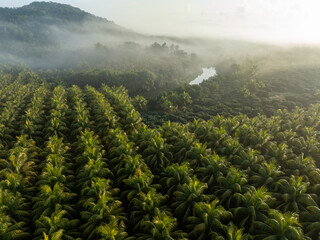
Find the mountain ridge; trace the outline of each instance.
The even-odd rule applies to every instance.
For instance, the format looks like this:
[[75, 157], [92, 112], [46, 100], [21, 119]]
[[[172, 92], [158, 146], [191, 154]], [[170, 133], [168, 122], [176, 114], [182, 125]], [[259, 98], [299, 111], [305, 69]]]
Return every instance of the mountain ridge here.
[[0, 8], [0, 20], [9, 21], [13, 22], [14, 21], [21, 21], [26, 20], [26, 18], [50, 17], [54, 17], [66, 20], [70, 20], [76, 22], [88, 20], [94, 20], [103, 22], [114, 23], [106, 19], [87, 12], [81, 9], [68, 4], [57, 3], [55, 2], [50, 2], [36, 1], [26, 5], [16, 8]]
[[0, 8], [0, 59], [6, 60], [8, 55], [26, 58], [30, 58], [46, 55], [50, 55], [52, 52], [59, 51], [63, 45], [71, 46], [77, 43], [85, 42], [90, 37], [90, 42], [87, 47], [92, 46], [96, 43], [105, 39], [115, 36], [117, 38], [127, 36], [130, 38], [138, 34], [114, 23], [105, 18], [99, 17], [71, 5], [52, 2], [33, 2], [27, 5], [17, 8]]

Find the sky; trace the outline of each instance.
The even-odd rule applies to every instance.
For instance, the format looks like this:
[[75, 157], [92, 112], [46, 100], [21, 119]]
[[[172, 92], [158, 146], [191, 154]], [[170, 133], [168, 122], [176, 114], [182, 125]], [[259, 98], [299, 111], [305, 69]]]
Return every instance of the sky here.
[[[104, 17], [122, 26], [136, 31], [142, 33], [161, 35], [204, 37], [221, 37], [238, 38], [246, 40], [255, 40], [263, 42], [292, 43], [305, 43], [320, 44], [320, 33], [319, 29], [320, 19], [320, 0], [160, 0], [67, 0], [63, 1], [57, 0], [54, 2], [69, 4], [101, 17]], [[25, 0], [0, 0], [0, 7], [19, 7], [30, 3], [33, 1]]]

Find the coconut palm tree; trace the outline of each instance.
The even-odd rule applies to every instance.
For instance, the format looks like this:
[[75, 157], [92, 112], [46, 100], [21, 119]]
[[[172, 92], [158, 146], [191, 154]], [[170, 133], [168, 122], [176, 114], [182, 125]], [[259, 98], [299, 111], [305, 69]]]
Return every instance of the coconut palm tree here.
[[32, 235], [25, 231], [23, 222], [16, 222], [7, 215], [1, 211], [0, 212], [0, 239], [4, 240], [21, 239], [30, 239]]
[[42, 215], [35, 223], [37, 229], [34, 233], [35, 238], [33, 240], [44, 239], [42, 238], [44, 234], [50, 239], [68, 239], [72, 240], [76, 237], [78, 237], [78, 233], [75, 230], [79, 224], [79, 220], [76, 219], [72, 220], [68, 220], [70, 219], [63, 217], [68, 213], [64, 210], [60, 210], [53, 212], [50, 217], [44, 216]]
[[86, 104], [84, 101], [84, 95], [82, 91], [78, 86], [75, 85], [74, 84], [68, 93], [71, 95], [71, 102], [70, 104], [73, 111], [72, 112], [72, 124], [71, 122], [72, 135], [76, 136], [79, 132], [91, 127], [92, 123], [89, 118], [90, 114]]
[[137, 232], [141, 231], [141, 224], [145, 221], [152, 221], [153, 217], [158, 215], [160, 211], [160, 210], [164, 210], [163, 204], [165, 201], [165, 199], [161, 194], [157, 193], [155, 189], [151, 189], [149, 192], [145, 193], [139, 193], [130, 203], [128, 207], [130, 210], [130, 217], [129, 219], [130, 225], [133, 229], [133, 232]]
[[50, 95], [50, 93], [47, 88], [46, 86], [42, 85], [36, 91], [32, 99], [31, 105], [26, 112], [26, 118], [24, 127], [21, 134], [29, 136], [32, 139], [37, 143], [37, 146], [42, 146], [43, 140], [43, 133], [42, 129], [44, 128], [45, 120], [45, 114], [44, 110], [45, 106], [45, 102]]
[[179, 185], [187, 184], [188, 183], [192, 180], [191, 177], [193, 175], [193, 171], [190, 167], [188, 163], [184, 163], [180, 165], [178, 164], [173, 164], [168, 166], [161, 175], [160, 185], [162, 186], [162, 189], [160, 189], [163, 193], [168, 195], [170, 200], [173, 195], [173, 194], [177, 189]]
[[[29, 209], [31, 204], [27, 202], [25, 198], [22, 197], [20, 193], [14, 193], [9, 190], [4, 190], [0, 188], [0, 212], [1, 212], [6, 216], [13, 221], [13, 224], [17, 223], [18, 225], [16, 226], [26, 226], [29, 222], [30, 214]], [[16, 229], [19, 230], [19, 228]]]
[[[107, 193], [102, 193], [97, 200], [93, 198], [89, 198], [83, 205], [88, 211], [82, 211], [81, 214], [82, 218], [87, 222], [82, 226], [84, 236], [88, 239], [96, 239], [98, 232], [98, 228], [101, 224], [106, 223], [107, 224], [116, 219], [121, 219], [121, 213], [123, 212], [121, 208], [121, 202], [108, 195]], [[122, 217], [123, 221], [126, 219]]]
[[153, 177], [154, 177], [150, 171], [141, 171], [141, 169], [137, 169], [137, 170], [134, 175], [129, 177], [128, 179], [124, 179], [123, 181], [125, 185], [124, 191], [122, 193], [120, 198], [125, 199], [129, 204], [131, 200], [135, 198], [138, 194], [142, 192], [145, 193], [149, 192], [152, 188], [152, 183]]
[[177, 191], [173, 192], [174, 197], [173, 197], [171, 206], [174, 211], [174, 216], [175, 216], [179, 219], [181, 219], [181, 223], [186, 223], [188, 217], [194, 215], [195, 208], [195, 204], [199, 202], [202, 202], [210, 200], [210, 196], [203, 194], [204, 190], [208, 187], [206, 183], [202, 183], [194, 177], [191, 181], [182, 185], [179, 185]]
[[280, 180], [282, 179], [286, 179], [286, 177], [284, 177], [284, 173], [280, 170], [282, 166], [279, 166], [275, 160], [274, 160], [269, 163], [267, 162], [263, 162], [257, 172], [253, 170], [252, 174], [249, 179], [249, 183], [253, 185], [255, 187], [260, 187], [264, 186], [271, 190], [272, 191], [274, 191], [276, 186], [278, 185]]
[[147, 166], [140, 155], [131, 156], [129, 155], [125, 155], [118, 164], [116, 168], [118, 169], [115, 175], [116, 175], [116, 185], [122, 187], [120, 188], [124, 187], [124, 183], [123, 180], [128, 179], [134, 176], [136, 172], [140, 170], [144, 172], [145, 171], [149, 171]]
[[246, 240], [250, 239], [251, 236], [246, 234], [243, 234], [243, 230], [245, 229], [238, 229], [233, 223], [229, 223], [227, 227], [228, 228], [227, 237], [224, 239], [231, 240]]
[[240, 206], [235, 208], [230, 209], [234, 216], [234, 220], [240, 228], [244, 228], [250, 233], [254, 233], [254, 224], [256, 221], [265, 222], [268, 218], [268, 214], [270, 209], [268, 204], [272, 199], [270, 194], [268, 193], [266, 188], [262, 187], [258, 189], [253, 189], [248, 192], [244, 194], [236, 194], [240, 199]]
[[173, 156], [173, 161], [179, 163], [181, 163], [185, 161], [187, 152], [190, 151], [196, 141], [195, 134], [191, 133], [187, 130], [186, 126], [183, 125], [178, 123], [173, 123], [169, 122], [163, 125], [162, 126], [159, 130], [163, 136], [163, 137], [165, 141], [169, 146], [170, 152], [172, 152]]
[[100, 236], [99, 239], [104, 240], [123, 240], [127, 239], [128, 234], [125, 231], [125, 227], [123, 222], [118, 220], [119, 219], [112, 219], [110, 223], [100, 225], [96, 230], [98, 236]]
[[232, 219], [232, 214], [224, 209], [223, 207], [218, 205], [219, 201], [216, 199], [211, 202], [207, 203], [201, 202], [195, 204], [195, 212], [194, 216], [190, 216], [187, 220], [188, 224], [186, 228], [190, 230], [189, 234], [189, 238], [194, 239], [200, 240], [211, 239], [224, 239], [228, 234], [228, 227], [224, 224]]
[[200, 167], [203, 167], [205, 162], [207, 161], [208, 156], [210, 153], [210, 151], [208, 150], [206, 145], [201, 143], [194, 143], [192, 148], [188, 151], [186, 152], [185, 161], [190, 163], [190, 165], [194, 170]]
[[165, 144], [164, 140], [160, 134], [155, 137], [156, 138], [149, 139], [148, 147], [144, 150], [141, 154], [147, 164], [153, 173], [158, 173], [163, 171], [165, 167], [169, 165], [171, 163], [172, 155], [169, 151], [169, 147]]
[[216, 148], [220, 146], [224, 140], [225, 141], [228, 137], [228, 135], [226, 131], [223, 127], [216, 127], [216, 126], [213, 121], [201, 122], [195, 121], [194, 123], [189, 126], [189, 128], [190, 132], [194, 133], [201, 143], [206, 143], [207, 146], [213, 150], [217, 151]]
[[273, 195], [276, 199], [274, 206], [278, 209], [284, 212], [289, 211], [300, 212], [307, 211], [307, 206], [318, 206], [314, 200], [311, 195], [307, 193], [307, 188], [309, 184], [306, 182], [304, 182], [302, 177], [291, 176], [289, 181], [282, 179], [279, 183], [276, 188], [276, 192], [273, 193]]
[[295, 240], [308, 239], [303, 234], [303, 232], [298, 220], [298, 215], [295, 213], [287, 212], [283, 214], [276, 210], [271, 210], [269, 214], [271, 218], [268, 219], [264, 222], [255, 222], [255, 226], [257, 233], [254, 237], [254, 239], [268, 240], [271, 239], [286, 239]]
[[34, 198], [34, 202], [33, 211], [32, 215], [34, 216], [34, 221], [42, 215], [46, 216], [50, 216], [54, 211], [59, 210], [66, 210], [70, 216], [75, 216], [75, 211], [72, 204], [69, 204], [76, 195], [76, 193], [66, 192], [63, 183], [57, 183], [52, 187], [45, 185], [41, 185], [39, 194]]
[[243, 194], [249, 191], [250, 188], [247, 184], [247, 179], [245, 173], [233, 167], [231, 167], [226, 176], [221, 176], [217, 178], [217, 181], [218, 185], [217, 185], [213, 188], [214, 192], [214, 195], [217, 196], [220, 201], [221, 205], [222, 205], [227, 209], [228, 209], [239, 206], [239, 194]]
[[163, 212], [159, 212], [151, 221], [149, 220], [143, 222], [143, 226], [145, 230], [146, 233], [144, 234], [137, 235], [138, 239], [147, 240], [187, 240], [186, 236], [188, 235], [180, 230], [176, 230], [177, 224], [177, 223], [176, 219], [169, 216], [165, 213]]
[[203, 163], [203, 167], [200, 167], [196, 169], [196, 171], [197, 175], [202, 182], [206, 182], [208, 185], [208, 192], [212, 194], [215, 190], [215, 189], [218, 184], [217, 180], [218, 181], [219, 177], [222, 177], [227, 174], [229, 164], [224, 157], [220, 157], [218, 154], [214, 153], [213, 155], [210, 155], [204, 159]]
[[305, 230], [305, 235], [311, 238], [312, 239], [316, 239], [320, 237], [320, 209], [316, 206], [310, 206], [308, 207], [307, 208], [307, 212], [302, 212], [300, 215], [300, 219], [301, 223]]

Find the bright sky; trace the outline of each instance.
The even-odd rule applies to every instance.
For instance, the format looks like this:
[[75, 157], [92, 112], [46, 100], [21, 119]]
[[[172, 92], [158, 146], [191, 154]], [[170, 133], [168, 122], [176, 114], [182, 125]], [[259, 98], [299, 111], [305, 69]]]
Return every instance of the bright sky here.
[[[319, 28], [320, 20], [320, 0], [64, 0], [66, 1], [55, 0], [58, 2], [72, 5], [86, 11], [105, 18], [125, 27], [143, 33], [173, 35], [177, 36], [214, 37], [227, 37], [286, 43], [316, 43], [320, 44], [320, 32]], [[19, 7], [33, 1], [27, 0], [0, 0], [0, 7]]]

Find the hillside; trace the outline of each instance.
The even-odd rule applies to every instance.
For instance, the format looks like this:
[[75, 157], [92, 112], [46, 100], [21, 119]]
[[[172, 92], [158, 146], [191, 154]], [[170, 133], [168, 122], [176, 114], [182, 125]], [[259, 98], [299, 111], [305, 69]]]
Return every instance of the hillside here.
[[[97, 85], [108, 82], [115, 86], [123, 85], [131, 89], [130, 94], [152, 95], [161, 91], [171, 89], [189, 81], [197, 74], [200, 68], [200, 59], [190, 52], [186, 52], [176, 43], [156, 42], [157, 38], [139, 34], [124, 28], [106, 19], [95, 16], [72, 6], [50, 2], [34, 2], [29, 5], [15, 9], [5, 8], [0, 8], [0, 66], [19, 66], [18, 68], [30, 68], [34, 71], [37, 71], [54, 81], [62, 80], [68, 84], [86, 84]], [[148, 91], [139, 89], [139, 86], [144, 86]]]
[[93, 15], [72, 6], [50, 2], [34, 2], [29, 5], [14, 9], [6, 8], [0, 8], [0, 35], [1, 33], [0, 48], [1, 52], [20, 57], [30, 58], [33, 56], [48, 54], [55, 50], [64, 49], [64, 44], [70, 45], [70, 41], [75, 40], [74, 37], [82, 35], [83, 37], [87, 34], [107, 33], [111, 35], [131, 34], [133, 33], [105, 19]]
[[[93, 15], [78, 8], [73, 7], [69, 5], [51, 2], [35, 2], [28, 5], [17, 8], [0, 8], [0, 64], [25, 64], [35, 69], [53, 69], [57, 68], [70, 67], [74, 68], [80, 65], [91, 63], [92, 66], [100, 68], [104, 67], [110, 63], [110, 61], [116, 62], [118, 66], [123, 65], [131, 65], [124, 62], [123, 58], [131, 57], [132, 53], [136, 56], [140, 55], [140, 51], [133, 51], [137, 46], [143, 48], [148, 47], [156, 42], [161, 45], [166, 43], [168, 47], [173, 45], [178, 46], [188, 53], [196, 53], [203, 62], [203, 65], [215, 65], [229, 58], [237, 58], [244, 55], [261, 53], [275, 49], [275, 46], [269, 45], [229, 39], [210, 39], [195, 37], [184, 38], [180, 37], [164, 36], [156, 36], [138, 33], [118, 25], [110, 20]], [[117, 50], [114, 52], [106, 52], [95, 51], [97, 46], [102, 46], [104, 50]], [[118, 51], [123, 49], [127, 51]]]
[[30, 4], [19, 8], [0, 8], [0, 20], [13, 23], [22, 25], [27, 22], [36, 21], [42, 21], [46, 24], [62, 24], [62, 21], [77, 23], [81, 24], [85, 21], [101, 21], [108, 22], [106, 19], [100, 18], [81, 10], [81, 9], [73, 7], [69, 5], [51, 2], [34, 2]]

